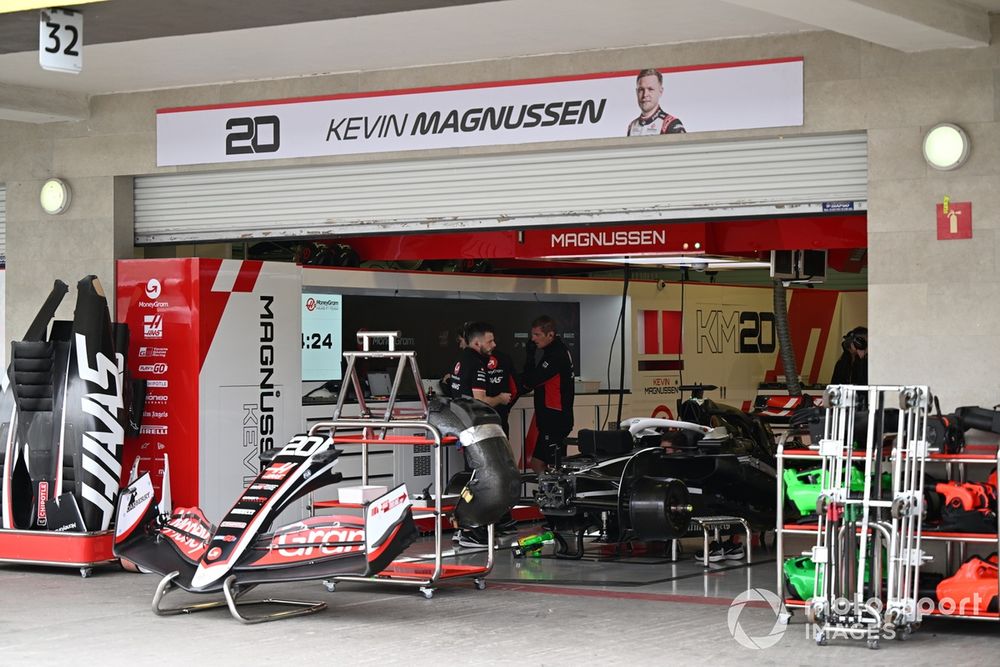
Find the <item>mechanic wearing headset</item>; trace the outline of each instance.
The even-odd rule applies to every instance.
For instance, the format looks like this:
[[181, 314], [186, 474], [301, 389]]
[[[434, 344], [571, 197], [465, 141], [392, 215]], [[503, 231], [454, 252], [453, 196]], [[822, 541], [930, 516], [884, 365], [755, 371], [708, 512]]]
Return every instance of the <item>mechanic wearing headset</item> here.
[[[557, 333], [555, 321], [550, 316], [540, 316], [531, 323], [530, 340], [526, 346], [525, 368], [521, 378], [521, 384], [527, 391], [534, 391], [534, 406], [538, 437], [530, 465], [534, 473], [543, 473], [548, 465], [556, 464], [556, 455], [565, 456], [566, 452], [565, 440], [573, 428], [574, 378], [573, 362], [569, 351]], [[542, 349], [541, 359], [536, 365], [535, 356], [536, 349]]]
[[836, 363], [830, 384], [868, 385], [867, 352], [867, 328], [863, 326], [858, 326], [846, 333], [842, 341], [843, 353]]

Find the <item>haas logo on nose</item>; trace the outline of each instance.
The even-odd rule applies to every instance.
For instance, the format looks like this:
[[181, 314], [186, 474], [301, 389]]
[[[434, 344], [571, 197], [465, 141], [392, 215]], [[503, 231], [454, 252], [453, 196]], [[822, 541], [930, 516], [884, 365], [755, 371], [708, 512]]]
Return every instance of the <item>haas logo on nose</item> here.
[[160, 282], [156, 278], [152, 278], [147, 281], [145, 288], [145, 292], [148, 298], [155, 300], [160, 296], [162, 290]]

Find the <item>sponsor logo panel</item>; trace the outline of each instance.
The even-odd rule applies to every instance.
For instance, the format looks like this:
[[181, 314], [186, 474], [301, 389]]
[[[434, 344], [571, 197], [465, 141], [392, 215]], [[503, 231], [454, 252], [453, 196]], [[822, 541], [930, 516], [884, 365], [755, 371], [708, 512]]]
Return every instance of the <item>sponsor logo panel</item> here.
[[145, 339], [162, 339], [164, 331], [163, 326], [163, 317], [159, 314], [153, 315], [143, 315], [143, 334]]

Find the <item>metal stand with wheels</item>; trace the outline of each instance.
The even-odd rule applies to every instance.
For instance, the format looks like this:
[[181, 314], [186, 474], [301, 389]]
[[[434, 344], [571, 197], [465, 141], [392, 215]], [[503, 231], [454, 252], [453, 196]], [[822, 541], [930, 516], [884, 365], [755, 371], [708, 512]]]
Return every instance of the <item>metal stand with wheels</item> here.
[[[928, 451], [926, 435], [931, 396], [927, 386], [905, 387], [830, 385], [823, 396], [827, 409], [823, 439], [817, 444], [821, 461], [821, 489], [817, 503], [816, 544], [810, 555], [816, 564], [814, 584], [816, 595], [807, 602], [807, 617], [816, 625], [815, 636], [816, 645], [825, 645], [831, 635], [866, 639], [869, 648], [877, 649], [884, 629], [899, 629], [908, 635], [917, 621], [917, 585], [920, 565], [928, 558], [920, 548], [923, 473]], [[885, 459], [886, 409], [889, 401], [898, 401], [899, 413], [897, 432], [891, 456]], [[864, 451], [855, 451], [855, 428], [858, 412], [868, 410]], [[856, 493], [851, 488], [853, 466], [863, 466], [864, 490]], [[888, 495], [882, 490], [883, 464], [891, 463], [892, 488]], [[886, 550], [887, 578], [884, 596], [881, 589], [881, 570], [883, 543]]]

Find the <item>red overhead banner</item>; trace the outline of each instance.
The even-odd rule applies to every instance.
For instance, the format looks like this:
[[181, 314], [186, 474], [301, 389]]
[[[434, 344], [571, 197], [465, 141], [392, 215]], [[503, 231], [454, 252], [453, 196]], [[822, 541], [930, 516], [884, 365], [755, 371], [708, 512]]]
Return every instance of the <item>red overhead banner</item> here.
[[336, 241], [349, 245], [366, 261], [380, 260], [386, 261], [447, 259], [521, 259], [684, 254], [745, 254], [771, 250], [820, 249], [837, 250], [867, 248], [867, 223], [865, 213], [846, 215], [771, 218], [754, 220], [725, 220], [706, 222], [641, 223], [630, 225], [568, 227], [539, 229], [351, 237], [341, 238]]

